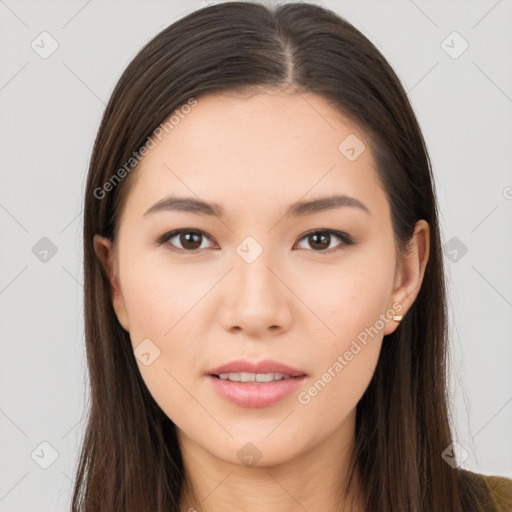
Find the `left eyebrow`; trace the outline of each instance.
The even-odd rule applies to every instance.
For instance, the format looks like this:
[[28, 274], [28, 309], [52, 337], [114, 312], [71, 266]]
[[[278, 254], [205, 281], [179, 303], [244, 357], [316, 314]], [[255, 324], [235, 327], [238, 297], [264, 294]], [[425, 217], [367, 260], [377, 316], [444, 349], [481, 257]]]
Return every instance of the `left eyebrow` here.
[[334, 195], [307, 201], [299, 201], [292, 203], [285, 213], [285, 217], [302, 216], [311, 214], [326, 210], [329, 210], [342, 207], [353, 207], [365, 212], [369, 215], [371, 215], [370, 210], [359, 200], [353, 197], [345, 195]]
[[[312, 200], [304, 201], [298, 201], [291, 204], [286, 211], [284, 217], [293, 217], [309, 215], [322, 211], [343, 207], [355, 207], [371, 215], [370, 211], [362, 202], [355, 198], [345, 195], [333, 195]], [[222, 207], [215, 203], [208, 203], [199, 199], [183, 197], [168, 196], [159, 201], [149, 208], [144, 214], [145, 216], [155, 212], [164, 211], [177, 211], [194, 213], [200, 215], [206, 215], [218, 217], [222, 217], [224, 213]]]

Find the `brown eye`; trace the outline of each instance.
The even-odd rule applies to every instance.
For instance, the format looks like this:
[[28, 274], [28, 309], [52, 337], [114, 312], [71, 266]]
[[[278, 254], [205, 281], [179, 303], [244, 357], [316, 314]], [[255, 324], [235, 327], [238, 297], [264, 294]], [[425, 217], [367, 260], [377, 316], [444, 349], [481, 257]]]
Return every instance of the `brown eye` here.
[[198, 233], [188, 232], [190, 233], [182, 233], [178, 235], [178, 239], [184, 249], [194, 250], [199, 249], [201, 245], [202, 235]]
[[308, 235], [308, 241], [313, 249], [325, 250], [329, 248], [331, 236], [325, 233], [316, 233]]
[[194, 252], [204, 248], [203, 242], [209, 238], [206, 234], [201, 231], [186, 229], [179, 230], [176, 230], [168, 233], [159, 238], [157, 242], [160, 245], [167, 242], [171, 249], [180, 252]]
[[[351, 245], [354, 243], [350, 236], [344, 233], [332, 230], [318, 230], [306, 234], [299, 240], [306, 240], [307, 244], [316, 252], [329, 253], [339, 250], [344, 246]], [[333, 246], [332, 242], [337, 240], [342, 242]]]

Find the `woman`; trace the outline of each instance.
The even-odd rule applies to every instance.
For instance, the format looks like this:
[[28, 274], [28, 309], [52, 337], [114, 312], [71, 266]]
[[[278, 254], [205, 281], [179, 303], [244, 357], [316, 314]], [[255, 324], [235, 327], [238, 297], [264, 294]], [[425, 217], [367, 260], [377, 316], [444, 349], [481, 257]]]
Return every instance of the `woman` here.
[[254, 3], [231, 2], [198, 9], [161, 32], [133, 59], [118, 82], [107, 107], [95, 142], [87, 184], [84, 221], [85, 327], [91, 387], [91, 407], [72, 504], [75, 511], [279, 511], [452, 511], [511, 510], [512, 480], [458, 470], [447, 407], [445, 286], [436, 201], [429, 158], [418, 123], [398, 78], [374, 45], [349, 23], [330, 11], [304, 2], [272, 7]]

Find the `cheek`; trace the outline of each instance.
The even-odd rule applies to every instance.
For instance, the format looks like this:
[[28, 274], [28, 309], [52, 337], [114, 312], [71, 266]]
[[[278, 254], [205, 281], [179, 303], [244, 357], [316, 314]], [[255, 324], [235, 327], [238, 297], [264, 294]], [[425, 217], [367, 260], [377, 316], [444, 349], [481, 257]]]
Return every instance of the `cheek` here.
[[373, 294], [365, 291], [343, 294], [338, 294], [337, 310], [333, 310], [327, 321], [336, 334], [329, 332], [315, 342], [316, 351], [310, 349], [310, 360], [314, 362], [314, 372], [296, 398], [304, 420], [304, 429], [313, 431], [319, 427], [315, 418], [322, 417], [322, 430], [326, 433], [334, 431], [354, 409], [366, 390], [373, 376], [382, 345], [383, 335], [379, 317], [385, 310], [383, 295], [376, 292], [377, 288], [371, 288]]
[[[314, 314], [303, 315], [303, 319], [307, 317], [311, 331], [320, 332], [319, 328], [323, 330], [323, 344], [335, 351], [344, 351], [353, 339], [368, 329], [376, 328], [379, 332], [383, 330], [381, 315], [387, 310], [393, 287], [393, 271], [390, 267], [392, 261], [375, 261], [371, 258], [366, 259], [355, 257], [346, 259], [345, 264], [336, 269], [329, 267], [316, 272], [314, 278], [301, 279], [296, 285], [297, 295], [306, 298], [305, 304]], [[365, 338], [363, 333], [359, 338]], [[329, 353], [328, 349], [323, 353]]]
[[[193, 384], [198, 372], [198, 361], [203, 348], [198, 330], [197, 314], [201, 312], [201, 299], [210, 286], [207, 282], [195, 281], [178, 272], [171, 272], [156, 266], [134, 265], [130, 277], [126, 279], [123, 291], [130, 324], [130, 336], [140, 374], [153, 398], [171, 419], [179, 424], [194, 412], [195, 403], [186, 391], [193, 389]], [[142, 354], [149, 353], [149, 364], [145, 364]]]
[[[207, 280], [193, 279], [190, 273], [180, 272], [178, 266], [171, 267], [163, 262], [139, 255], [134, 251], [125, 253], [125, 259], [121, 264], [122, 288], [125, 305], [130, 325], [130, 337], [140, 372], [150, 392], [158, 403], [165, 401], [183, 406], [184, 393], [179, 383], [188, 386], [188, 380], [194, 377], [192, 370], [197, 369], [197, 361], [202, 349], [201, 338], [197, 331], [198, 327], [197, 316], [201, 314], [201, 300], [212, 286], [214, 276]], [[142, 357], [142, 353], [151, 355]]]
[[191, 321], [200, 309], [196, 309], [214, 283], [216, 276], [211, 276], [205, 279], [197, 279], [191, 271], [176, 265], [167, 264], [164, 257], [154, 258], [149, 257], [127, 257], [125, 263], [125, 274], [122, 287], [125, 304], [130, 323], [130, 332], [134, 343], [139, 339], [149, 338], [165, 344], [167, 340], [171, 339], [178, 331], [183, 332], [192, 328]]
[[[317, 287], [303, 288], [302, 292], [308, 296], [308, 305], [321, 319], [326, 328], [318, 332], [314, 345], [315, 351], [311, 353], [315, 374], [303, 391], [302, 397], [298, 396], [300, 404], [318, 407], [319, 412], [326, 407], [331, 407], [334, 401], [337, 405], [332, 416], [342, 415], [355, 406], [365, 391], [373, 375], [379, 356], [383, 338], [383, 332], [386, 322], [391, 322], [391, 315], [386, 313], [393, 283], [392, 272], [388, 272], [384, 264], [368, 265], [345, 270], [337, 274], [331, 272], [328, 283], [323, 292]], [[317, 328], [318, 321], [315, 316], [314, 321]], [[310, 332], [314, 332], [312, 323]]]

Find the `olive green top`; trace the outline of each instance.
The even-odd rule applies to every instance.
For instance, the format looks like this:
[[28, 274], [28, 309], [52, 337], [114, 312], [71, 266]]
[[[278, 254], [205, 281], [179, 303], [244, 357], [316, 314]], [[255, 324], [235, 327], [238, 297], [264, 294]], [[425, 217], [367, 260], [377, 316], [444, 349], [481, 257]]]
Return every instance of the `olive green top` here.
[[481, 497], [480, 503], [480, 507], [481, 512], [512, 512], [512, 479], [501, 476], [487, 475], [471, 472], [463, 469], [462, 472], [473, 484], [474, 488]]

